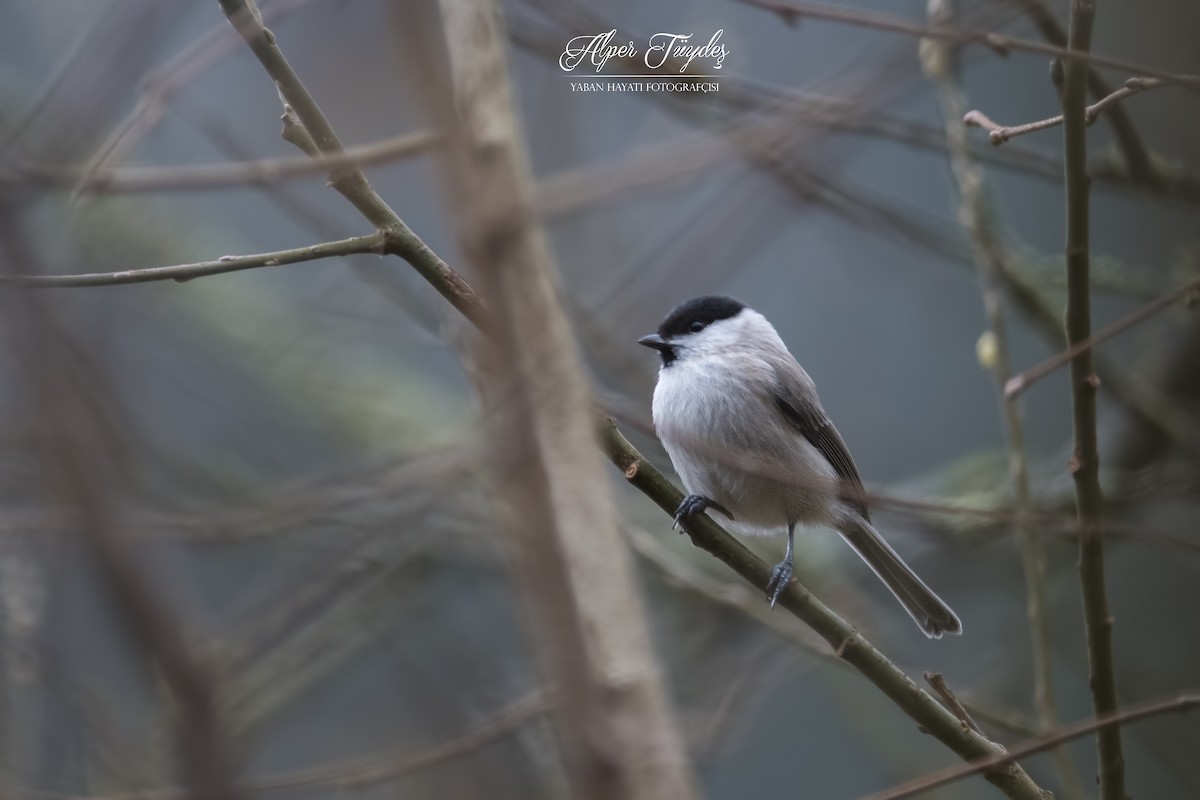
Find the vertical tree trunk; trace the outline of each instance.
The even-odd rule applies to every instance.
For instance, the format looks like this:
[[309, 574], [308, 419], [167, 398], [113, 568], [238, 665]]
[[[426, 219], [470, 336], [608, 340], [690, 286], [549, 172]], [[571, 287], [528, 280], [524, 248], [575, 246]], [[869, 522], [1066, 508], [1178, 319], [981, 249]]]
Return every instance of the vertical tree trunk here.
[[674, 725], [653, 654], [628, 551], [621, 538], [608, 475], [596, 449], [591, 398], [571, 328], [561, 304], [551, 255], [533, 211], [533, 189], [507, 71], [503, 33], [492, 1], [441, 0], [441, 8], [453, 86], [455, 115], [449, 130], [461, 246], [478, 275], [489, 312], [485, 338], [480, 343], [481, 375], [498, 492], [529, 624], [542, 668], [559, 703], [558, 728], [576, 796], [657, 800], [693, 797], [694, 788], [681, 739]]

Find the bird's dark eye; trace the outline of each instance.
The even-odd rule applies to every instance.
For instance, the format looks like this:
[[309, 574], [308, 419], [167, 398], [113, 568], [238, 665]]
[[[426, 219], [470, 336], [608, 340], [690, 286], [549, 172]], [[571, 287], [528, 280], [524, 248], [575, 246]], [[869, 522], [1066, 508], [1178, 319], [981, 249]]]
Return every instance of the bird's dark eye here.
[[689, 327], [692, 332], [698, 332], [704, 329], [705, 323], [701, 321], [697, 320], [692, 322]]

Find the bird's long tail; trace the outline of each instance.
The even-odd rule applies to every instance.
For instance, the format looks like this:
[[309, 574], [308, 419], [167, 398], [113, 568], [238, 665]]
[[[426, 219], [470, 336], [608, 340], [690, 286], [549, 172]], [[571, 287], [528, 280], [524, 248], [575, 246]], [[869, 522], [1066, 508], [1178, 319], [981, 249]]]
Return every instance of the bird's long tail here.
[[961, 622], [953, 610], [930, 589], [886, 542], [871, 524], [859, 516], [847, 521], [838, 528], [842, 536], [891, 591], [926, 635], [932, 638], [939, 638], [944, 634], [962, 634]]

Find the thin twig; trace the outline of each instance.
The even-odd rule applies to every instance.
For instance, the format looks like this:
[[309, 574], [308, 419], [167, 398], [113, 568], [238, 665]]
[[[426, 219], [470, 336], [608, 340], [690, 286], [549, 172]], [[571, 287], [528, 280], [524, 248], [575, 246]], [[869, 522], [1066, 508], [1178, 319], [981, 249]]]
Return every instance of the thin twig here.
[[[980, 358], [992, 374], [1000, 397], [1001, 414], [1005, 425], [1009, 477], [1013, 493], [1014, 535], [1022, 563], [1026, 611], [1030, 632], [1035, 708], [1041, 730], [1051, 730], [1057, 725], [1054, 696], [1049, 624], [1046, 613], [1045, 555], [1030, 523], [1032, 504], [1023, 419], [1015, 400], [1003, 396], [1003, 390], [1011, 371], [1003, 299], [1002, 277], [1010, 273], [1007, 254], [997, 235], [986, 196], [984, 171], [970, 157], [967, 132], [959, 122], [966, 101], [961, 87], [958, 48], [947, 44], [930, 42], [922, 49], [924, 70], [937, 87], [947, 139], [950, 163], [961, 203], [958, 218], [971, 240], [993, 351], [989, 358]], [[1056, 767], [1066, 794], [1073, 798], [1082, 797], [1079, 778], [1066, 750], [1058, 749], [1054, 754]], [[929, 0], [929, 20], [936, 25], [951, 20], [954, 11], [951, 0]]]
[[[1104, 717], [1117, 711], [1118, 705], [1112, 649], [1112, 626], [1106, 593], [1102, 535], [1103, 499], [1099, 478], [1096, 402], [1098, 380], [1093, 370], [1091, 349], [1084, 349], [1071, 360], [1072, 413], [1074, 432], [1074, 453], [1070, 464], [1076, 487], [1077, 509], [1080, 528], [1079, 565], [1090, 668], [1090, 685], [1096, 717]], [[1087, 62], [1078, 55], [1090, 50], [1095, 8], [1093, 0], [1073, 0], [1070, 9], [1068, 45], [1072, 54], [1066, 59], [1063, 97], [1066, 212], [1066, 258], [1067, 276], [1066, 329], [1068, 344], [1074, 346], [1091, 337], [1089, 230], [1090, 179], [1087, 174], [1087, 122], [1085, 105], [1087, 96]], [[1126, 800], [1120, 728], [1108, 725], [1097, 733], [1100, 800]]]
[[264, 159], [228, 163], [163, 166], [135, 166], [101, 169], [80, 169], [40, 163], [16, 163], [0, 173], [0, 184], [26, 185], [41, 184], [70, 188], [76, 192], [104, 194], [150, 191], [195, 191], [259, 185], [349, 168], [359, 168], [393, 161], [426, 151], [440, 142], [440, 136], [430, 130], [411, 133], [347, 149], [339, 153], [316, 157], [297, 157]]
[[29, 288], [66, 288], [111, 286], [169, 280], [184, 282], [197, 278], [259, 268], [281, 266], [355, 254], [371, 253], [382, 255], [388, 252], [389, 235], [382, 230], [372, 234], [286, 250], [243, 256], [224, 256], [216, 260], [182, 265], [162, 266], [102, 273], [89, 273], [74, 275], [0, 275], [0, 286], [17, 286]]
[[1013, 399], [1032, 385], [1080, 355], [1113, 338], [1170, 307], [1181, 300], [1185, 300], [1200, 291], [1200, 278], [1185, 284], [1136, 309], [1132, 312], [1039, 364], [1009, 379], [1005, 385], [1005, 396]]
[[[1014, 126], [1000, 126], [978, 110], [970, 110], [962, 118], [963, 123], [969, 127], [978, 127], [988, 130], [990, 144], [998, 146], [1020, 135], [1051, 128], [1063, 123], [1063, 115]], [[1171, 85], [1168, 81], [1154, 78], [1132, 77], [1127, 80], [1123, 87], [1102, 98], [1085, 109], [1086, 124], [1090, 126], [1105, 111], [1114, 107], [1123, 100], [1136, 94], [1146, 91]]]
[[[919, 148], [940, 151], [947, 147], [940, 129], [881, 113], [863, 114], [860, 107], [835, 98], [802, 96], [789, 98], [774, 105], [759, 101], [716, 129], [680, 135], [598, 163], [549, 174], [541, 182], [538, 201], [540, 214], [552, 216], [573, 212], [584, 206], [615, 198], [628, 191], [655, 190], [741, 155], [744, 151], [729, 142], [743, 136], [752, 144], [766, 145], [794, 139], [796, 127], [813, 127], [890, 139]], [[1061, 184], [1063, 167], [1057, 160], [1026, 150], [982, 148], [971, 147], [975, 158]], [[1176, 167], [1160, 167], [1154, 176], [1155, 196], [1194, 203], [1200, 200], [1200, 180]], [[1098, 159], [1091, 169], [1095, 181], [1124, 189], [1138, 184], [1133, 174], [1111, 159]], [[1117, 104], [1106, 116], [1121, 108]]]
[[6, 122], [7, 130], [0, 137], [0, 156], [6, 155], [11, 146], [16, 143], [52, 100], [64, 81], [77, 66], [80, 58], [84, 55], [94, 31], [89, 28], [76, 38], [65, 55], [57, 63], [52, 73], [29, 106], [18, 111], [11, 108], [8, 112], [11, 116]]
[[862, 798], [860, 800], [901, 800], [962, 779], [971, 775], [1048, 750], [1096, 731], [1110, 730], [1123, 724], [1167, 713], [1184, 713], [1200, 706], [1200, 695], [1187, 694], [1170, 699], [1139, 704], [1102, 716], [1077, 722], [1041, 736], [974, 763], [948, 768], [941, 771]]
[[[470, 321], [483, 325], [483, 306], [473, 289], [410, 229], [375, 191], [358, 168], [348, 165], [330, 171], [330, 185], [345, 197], [376, 227], [388, 232], [388, 252], [404, 259]], [[286, 104], [285, 113], [292, 111], [311, 137], [313, 144], [325, 156], [344, 154], [345, 150], [332, 126], [279, 49], [275, 38], [245, 0], [219, 0], [222, 10], [270, 76]]]
[[[413, 277], [407, 271], [394, 269], [391, 264], [373, 260], [354, 260], [348, 265], [353, 274], [395, 307], [404, 311], [410, 319], [436, 340], [443, 338], [447, 332], [441, 326], [439, 310], [428, 303], [414, 291]], [[345, 234], [343, 224], [334, 222], [329, 209], [319, 206], [315, 200], [302, 195], [294, 182], [258, 184], [254, 189], [288, 218], [320, 239], [336, 239]], [[193, 123], [225, 157], [238, 160], [249, 160], [249, 154], [236, 135], [225, 124], [211, 120], [192, 120]]]
[[[1191, 418], [1174, 398], [1153, 384], [1137, 378], [1121, 363], [1096, 351], [1094, 355], [1094, 369], [1110, 395], [1133, 417], [1145, 425], [1157, 431], [1168, 440], [1186, 450], [1197, 450], [1191, 443], [1194, 438]], [[1068, 344], [1059, 309], [1052, 306], [1050, 300], [1027, 278], [1011, 272], [1003, 275], [1007, 295], [1040, 335], [1055, 348], [1065, 348]]]
[[[1008, 51], [1021, 51], [1041, 55], [1064, 58], [1072, 54], [1070, 49], [1039, 41], [1012, 37], [985, 29], [945, 26], [931, 27], [904, 17], [857, 10], [841, 6], [797, 0], [736, 0], [742, 3], [771, 11], [790, 21], [809, 18], [931, 39], [937, 39], [960, 45], [983, 45], [999, 55], [1006, 55]], [[1200, 76], [1177, 74], [1116, 58], [1092, 53], [1077, 53], [1076, 58], [1084, 63], [1113, 68], [1131, 74], [1140, 74], [1162, 79], [1193, 89], [1200, 89]]]
[[[86, 162], [79, 183], [85, 185], [91, 182], [88, 178], [131, 151], [140, 142], [149, 135], [164, 117], [167, 106], [171, 99], [212, 65], [219, 63], [238, 46], [238, 39], [225, 24], [217, 23], [167, 61], [144, 75], [139, 82], [137, 98], [132, 109], [111, 131]], [[308, 4], [312, 0], [275, 0], [263, 10], [264, 18], [275, 22]]]
[[978, 733], [982, 734], [982, 730], [972, 718], [962, 703], [949, 687], [942, 674], [926, 671], [923, 676], [930, 685], [939, 695], [954, 714], [965, 724]]
[[[1156, 169], [1131, 119], [1122, 106], [1117, 105], [1110, 110], [1107, 117], [1133, 183], [1145, 186], [1161, 187], [1162, 182], [1162, 172]], [[1011, 0], [1014, 4], [1023, 9], [1032, 20], [1044, 38], [1056, 46], [1065, 47], [1067, 43], [1067, 33], [1045, 0]], [[1095, 68], [1088, 67], [1088, 85], [1091, 96], [1097, 100], [1112, 93], [1111, 87]]]

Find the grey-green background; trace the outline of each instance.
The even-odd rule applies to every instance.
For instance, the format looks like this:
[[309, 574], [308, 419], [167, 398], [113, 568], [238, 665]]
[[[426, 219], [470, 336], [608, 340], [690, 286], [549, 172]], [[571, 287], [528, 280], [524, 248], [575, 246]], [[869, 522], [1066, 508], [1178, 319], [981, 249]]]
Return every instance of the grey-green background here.
[[[76, 389], [101, 406], [119, 445], [116, 469], [101, 479], [132, 547], [216, 670], [244, 783], [375, 757], [416, 752], [464, 733], [538, 683], [479, 477], [475, 400], [455, 343], [465, 332], [450, 308], [401, 261], [361, 256], [192, 281], [38, 294], [77, 354]], [[784, 101], [813, 101], [791, 117], [771, 164], [728, 153], [677, 177], [645, 180], [548, 213], [545, 221], [580, 344], [602, 398], [639, 448], [667, 467], [647, 425], [656, 359], [633, 343], [681, 299], [708, 292], [732, 293], [767, 315], [814, 378], [870, 489], [891, 497], [1008, 509], [1005, 437], [994, 381], [975, 356], [987, 320], [941, 137], [942, 116], [911, 37], [802, 18], [797, 25], [738, 2], [508, 0], [511, 66], [534, 172], [542, 186], [603, 187], [647, 147], [661, 166]], [[3, 207], [35, 256], [2, 272], [94, 272], [214, 259], [370, 232], [355, 212], [316, 175], [265, 188], [80, 195], [20, 178], [23, 163], [81, 167], [183, 51], [225, 23], [216, 4], [143, 0], [9, 2], [0, 5], [0, 182]], [[110, 795], [171, 785], [170, 712], [160, 680], [130, 642], [46, 472], [29, 346], [18, 323], [29, 295], [5, 291], [0, 419], [0, 791]], [[851, 798], [956, 761], [862, 678], [687, 585], [643, 555], [638, 576], [668, 685], [707, 797]], [[1197, 686], [1200, 555], [1196, 521], [1200, 340], [1195, 311], [1175, 307], [1100, 349], [1127, 396], [1101, 391], [1100, 437], [1114, 536], [1106, 549], [1121, 702], [1173, 695]], [[928, 642], [829, 530], [802, 535], [799, 577], [913, 675], [938, 670], [966, 698], [1019, 724], [984, 723], [994, 739], [1019, 743], [1033, 722], [1031, 661], [1022, 572], [1010, 526], [960, 514], [916, 513], [879, 506], [877, 524], [964, 618], [964, 637]], [[420, 0], [263, 0], [281, 46], [346, 143], [367, 143], [431, 125], [427, 94], [445, 85], [438, 33]], [[1096, 324], [1106, 323], [1198, 274], [1200, 96], [1172, 87], [1133, 98], [1124, 105], [1178, 196], [1097, 179], [1092, 211]], [[295, 155], [278, 134], [280, 107], [269, 78], [233, 35], [214, 36], [213, 57], [164, 104], [161, 119], [119, 164], [165, 165]], [[975, 130], [996, 228], [1020, 276], [1059, 313], [1063, 299], [1061, 130], [1052, 128], [992, 150]], [[642, 40], [657, 30], [724, 31], [723, 90], [708, 96], [571, 92], [554, 48], [607, 25]], [[549, 727], [536, 720], [462, 756], [379, 784], [274, 791], [288, 797], [556, 797], [560, 791]], [[1200, 6], [1165, 2], [1099, 2], [1094, 50], [1167, 70], [1200, 73]], [[1065, 722], [1091, 713], [1074, 540], [1047, 526], [1043, 533], [1057, 711]], [[1153, 718], [1125, 730], [1130, 792], [1137, 798], [1198, 797], [1200, 722], [1186, 716]], [[1007, 124], [1053, 116], [1059, 110], [1044, 56], [963, 51], [966, 103]], [[1069, 387], [1061, 370], [1022, 397], [1037, 508], [1071, 518]], [[440, 255], [461, 268], [437, 150], [367, 170], [379, 193]], [[686, 568], [728, 584], [738, 580], [675, 533], [650, 501], [619, 485], [623, 515]], [[1029, 367], [1058, 349], [1019, 306], [1006, 304], [1014, 370]], [[1017, 3], [986, 0], [961, 9], [971, 23], [1037, 39]], [[1147, 397], [1176, 416], [1171, 438], [1127, 409]], [[1089, 738], [1069, 746], [1087, 797], [1093, 796], [1094, 746]], [[1104, 118], [1089, 133], [1093, 160], [1121, 163]], [[846, 3], [846, 7], [925, 19], [921, 2]], [[977, 777], [935, 793], [944, 799], [995, 796]], [[1062, 791], [1049, 755], [1026, 763], [1041, 784]], [[844, 102], [841, 126], [812, 110], [821, 99]], [[772, 564], [783, 550], [777, 538], [751, 543]]]

